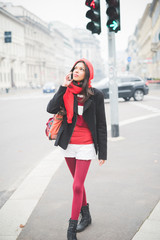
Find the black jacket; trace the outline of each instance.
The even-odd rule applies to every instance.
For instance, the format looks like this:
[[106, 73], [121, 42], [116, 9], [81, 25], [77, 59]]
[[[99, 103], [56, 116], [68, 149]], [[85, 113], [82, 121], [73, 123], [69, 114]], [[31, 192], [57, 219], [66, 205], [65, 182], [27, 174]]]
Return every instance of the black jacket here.
[[[104, 104], [104, 98], [102, 92], [94, 88], [93, 89], [94, 93], [84, 104], [83, 117], [87, 124], [91, 132], [96, 152], [97, 153], [98, 151], [98, 158], [101, 159], [106, 160], [107, 158], [107, 130], [105, 113]], [[64, 116], [62, 125], [58, 133], [57, 138], [55, 142], [55, 146], [59, 146], [64, 149], [66, 149], [71, 138], [74, 128], [76, 124], [78, 108], [77, 98], [75, 94], [74, 99], [74, 115], [71, 124], [68, 124], [66, 115]], [[55, 114], [60, 110], [60, 106], [64, 107], [63, 96], [67, 88], [62, 86], [60, 86], [58, 91], [50, 101], [47, 107], [47, 111], [50, 113]]]

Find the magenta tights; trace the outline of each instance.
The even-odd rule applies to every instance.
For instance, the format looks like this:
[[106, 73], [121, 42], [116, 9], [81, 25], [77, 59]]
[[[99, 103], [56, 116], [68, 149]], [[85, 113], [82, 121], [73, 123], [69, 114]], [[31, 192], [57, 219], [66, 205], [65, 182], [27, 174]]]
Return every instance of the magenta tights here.
[[78, 220], [79, 214], [82, 206], [86, 206], [87, 205], [86, 194], [84, 186], [84, 182], [91, 162], [91, 160], [78, 160], [74, 158], [65, 158], [66, 161], [72, 175], [74, 179], [73, 184], [73, 197], [72, 208], [71, 219], [74, 220]]

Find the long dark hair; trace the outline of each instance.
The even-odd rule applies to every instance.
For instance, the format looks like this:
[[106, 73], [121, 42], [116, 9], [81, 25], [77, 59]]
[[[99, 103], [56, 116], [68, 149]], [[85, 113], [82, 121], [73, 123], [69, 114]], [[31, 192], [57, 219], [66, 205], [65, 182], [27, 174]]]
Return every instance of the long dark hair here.
[[[71, 70], [71, 72], [73, 72], [76, 65], [80, 62], [84, 63], [85, 67], [85, 75], [84, 80], [82, 80], [79, 86], [83, 87], [82, 88], [82, 92], [81, 93], [83, 96], [82, 102], [84, 102], [92, 95], [94, 95], [93, 89], [88, 87], [89, 77], [90, 77], [90, 73], [89, 69], [87, 65], [84, 61], [80, 61], [76, 62], [76, 63]], [[74, 82], [72, 83], [76, 85], [76, 81], [72, 81]]]

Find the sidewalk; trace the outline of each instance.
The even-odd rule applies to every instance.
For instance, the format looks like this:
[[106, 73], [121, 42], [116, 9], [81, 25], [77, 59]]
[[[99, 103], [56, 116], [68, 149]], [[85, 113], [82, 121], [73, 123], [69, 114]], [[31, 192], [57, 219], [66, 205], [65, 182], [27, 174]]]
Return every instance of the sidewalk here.
[[133, 238], [132, 240], [159, 240], [160, 238], [160, 200], [159, 202], [155, 208], [154, 207], [153, 211], [140, 228], [139, 230]]

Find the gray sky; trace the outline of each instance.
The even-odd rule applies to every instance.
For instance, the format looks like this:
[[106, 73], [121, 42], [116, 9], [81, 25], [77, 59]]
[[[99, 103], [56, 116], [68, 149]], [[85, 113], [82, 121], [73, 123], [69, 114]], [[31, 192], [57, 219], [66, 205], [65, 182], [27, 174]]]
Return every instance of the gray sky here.
[[[86, 25], [90, 20], [85, 17], [86, 11], [90, 9], [85, 5], [85, 0], [41, 0], [37, 1], [31, 0], [10, 0], [4, 2], [11, 2], [15, 5], [21, 5], [23, 6], [41, 18], [45, 21], [59, 20], [73, 27], [80, 27], [85, 29]], [[117, 50], [126, 50], [127, 46], [128, 37], [134, 32], [135, 27], [143, 13], [148, 2], [149, 4], [153, 0], [120, 0], [121, 10], [121, 31], [116, 34], [116, 44]], [[98, 36], [96, 33], [97, 38], [107, 46], [107, 31], [105, 25], [107, 21], [106, 12], [106, 0], [101, 0], [101, 6], [102, 12], [101, 10], [102, 20], [102, 30], [103, 28], [102, 34]]]

